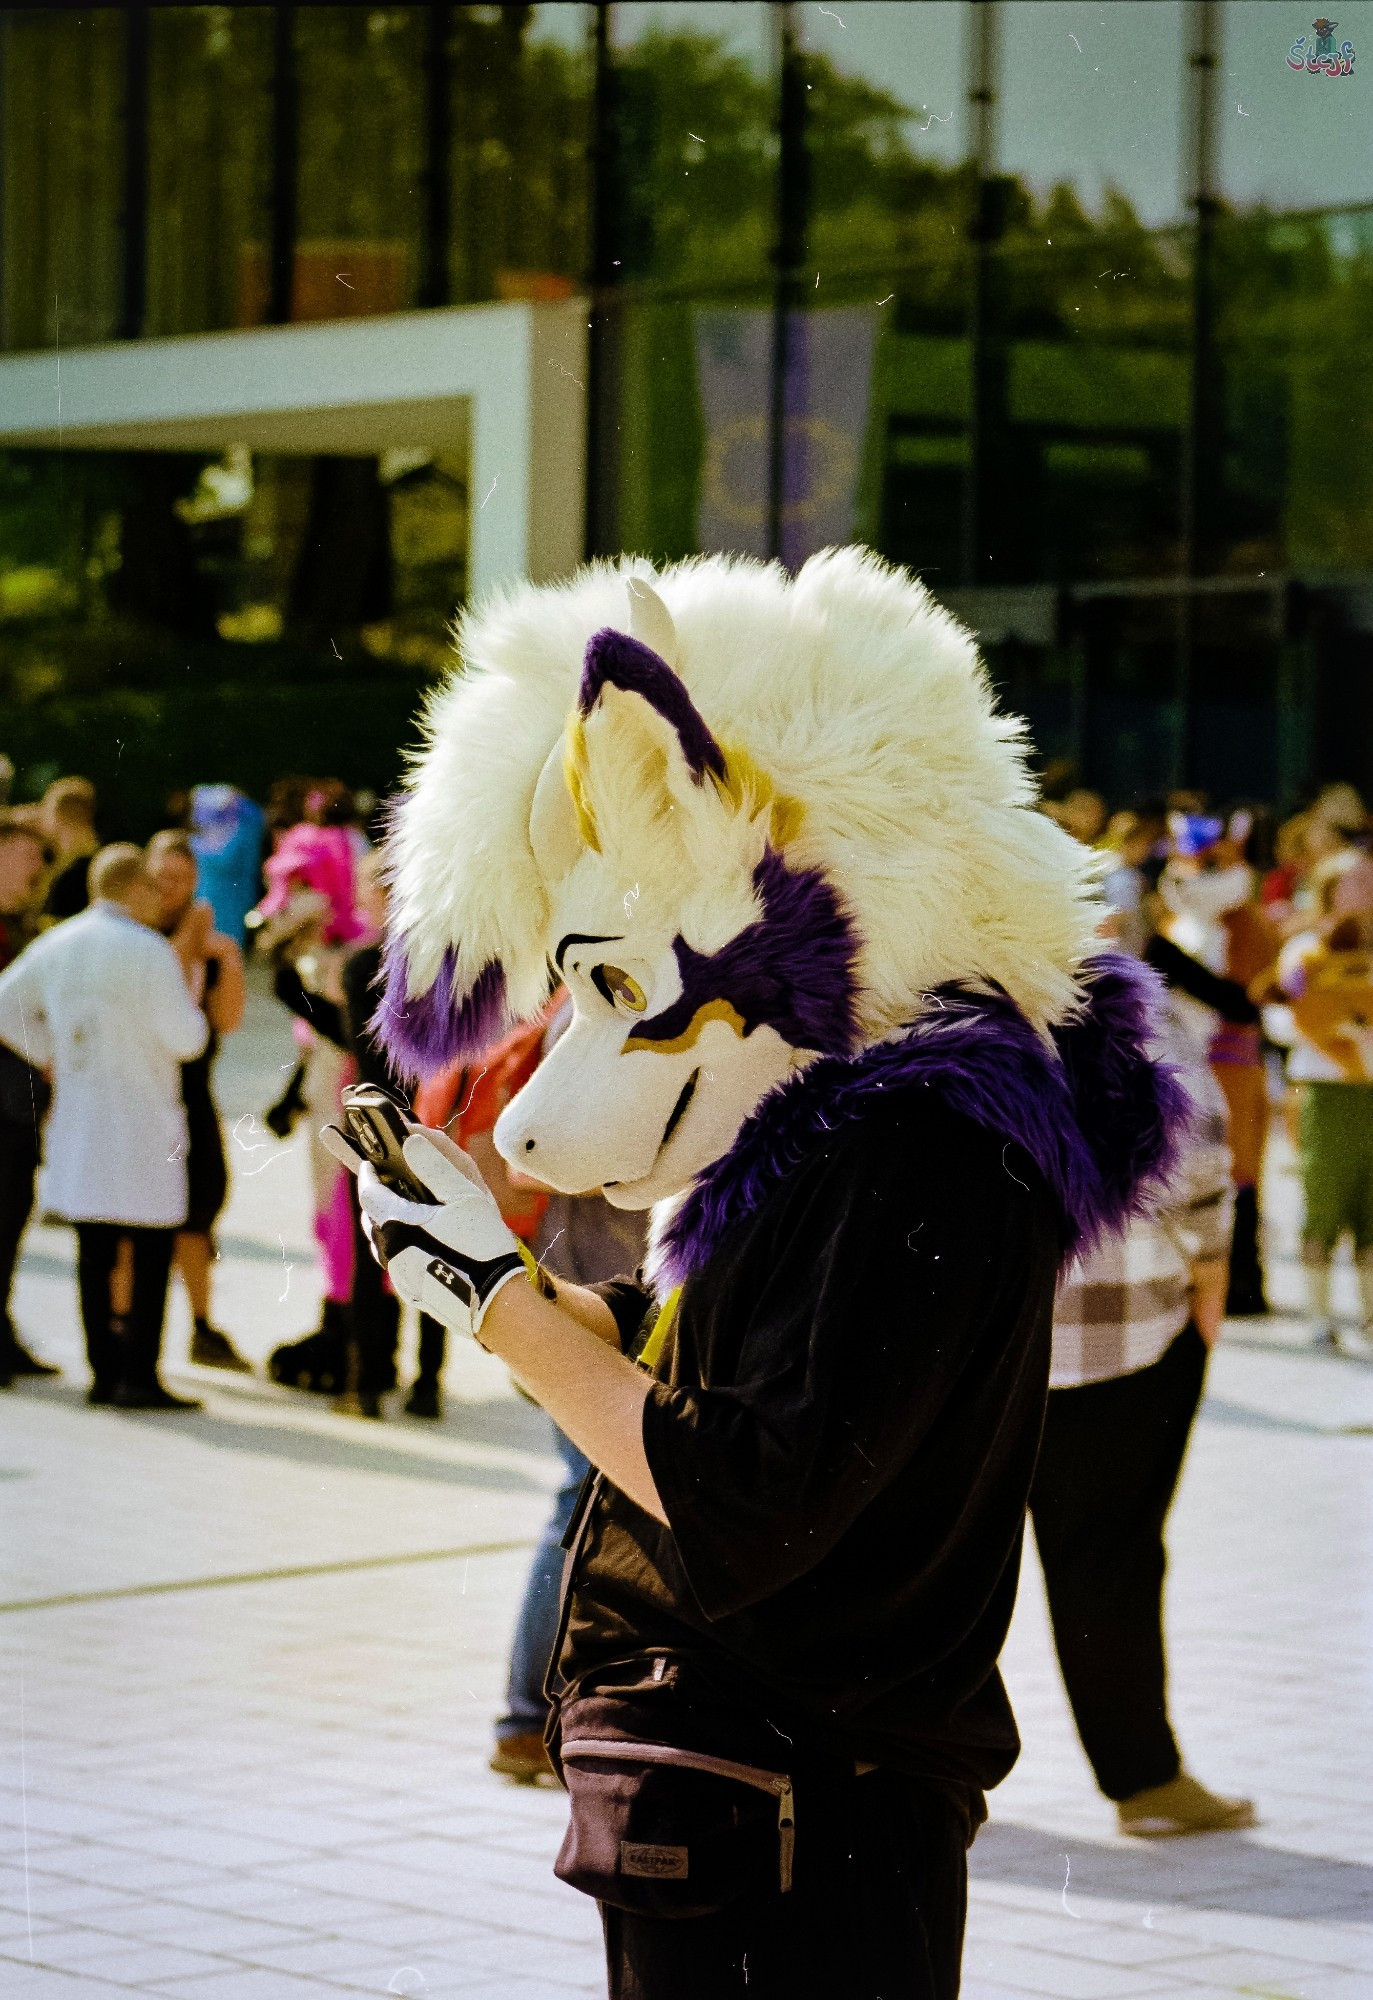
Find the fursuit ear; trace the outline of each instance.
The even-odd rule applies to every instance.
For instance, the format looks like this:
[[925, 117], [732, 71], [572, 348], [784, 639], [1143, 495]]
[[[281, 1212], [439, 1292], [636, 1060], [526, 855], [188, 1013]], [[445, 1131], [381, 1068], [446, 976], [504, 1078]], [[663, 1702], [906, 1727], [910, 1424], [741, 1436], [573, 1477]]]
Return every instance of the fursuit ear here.
[[631, 576], [627, 580], [631, 635], [643, 645], [655, 652], [675, 674], [680, 669], [680, 644], [671, 615], [662, 599], [645, 579]]
[[529, 819], [528, 838], [541, 876], [546, 884], [552, 885], [562, 881], [585, 850], [576, 806], [569, 790], [565, 768], [565, 742], [560, 737], [548, 755], [536, 785]]
[[[770, 775], [739, 745], [726, 752], [694, 704], [683, 681], [660, 654], [633, 636], [606, 627], [588, 642], [577, 709], [569, 722], [565, 773], [582, 843], [598, 850], [603, 815], [636, 794], [640, 810], [655, 815], [681, 806], [691, 820], [705, 826], [719, 807], [728, 815], [763, 823], [773, 846], [783, 848], [798, 834], [805, 815], [798, 802], [779, 793]], [[646, 586], [643, 604], [656, 604], [670, 629], [667, 609]]]
[[[673, 740], [692, 780], [700, 785], [708, 774], [723, 781], [726, 769], [726, 757], [681, 680], [663, 655], [636, 637], [607, 626], [593, 635], [586, 648], [578, 698], [577, 721], [589, 724], [607, 689], [636, 698], [651, 715], [653, 733]], [[675, 645], [675, 636], [665, 607], [645, 585], [648, 597], [639, 602], [656, 604]], [[643, 615], [658, 617], [651, 609]]]

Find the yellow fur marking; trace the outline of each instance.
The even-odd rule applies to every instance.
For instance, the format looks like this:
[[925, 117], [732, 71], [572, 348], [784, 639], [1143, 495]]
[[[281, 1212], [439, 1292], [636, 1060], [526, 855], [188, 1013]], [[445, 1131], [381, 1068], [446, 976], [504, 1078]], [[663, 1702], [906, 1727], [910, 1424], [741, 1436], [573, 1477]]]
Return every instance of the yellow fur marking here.
[[806, 811], [801, 802], [778, 791], [772, 776], [759, 766], [747, 750], [737, 745], [724, 749], [726, 768], [723, 778], [712, 776], [717, 789], [736, 811], [746, 810], [755, 812], [768, 805], [771, 809], [771, 840], [774, 847], [783, 848], [800, 833]]
[[580, 836], [584, 844], [594, 853], [602, 852], [589, 792], [586, 737], [584, 719], [575, 709], [567, 722], [563, 767], [565, 783], [573, 804]]
[[742, 1039], [746, 1030], [743, 1018], [729, 1001], [719, 997], [700, 1006], [682, 1034], [670, 1040], [661, 1041], [632, 1034], [624, 1043], [622, 1053], [644, 1050], [662, 1054], [684, 1052], [693, 1047], [706, 1026], [714, 1020], [725, 1021]]

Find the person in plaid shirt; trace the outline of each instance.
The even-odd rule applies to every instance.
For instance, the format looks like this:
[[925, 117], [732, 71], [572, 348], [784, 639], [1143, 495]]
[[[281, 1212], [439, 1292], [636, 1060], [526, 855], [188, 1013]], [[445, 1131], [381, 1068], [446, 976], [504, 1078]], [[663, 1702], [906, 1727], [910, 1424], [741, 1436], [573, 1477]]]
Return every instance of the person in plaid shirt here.
[[1224, 1308], [1234, 1203], [1225, 1101], [1205, 1057], [1215, 1018], [1209, 1009], [1170, 987], [1163, 1054], [1178, 1068], [1195, 1103], [1194, 1124], [1164, 1204], [1075, 1263], [1061, 1282], [1054, 1313], [1050, 1386], [1043, 1441], [1030, 1504], [1061, 1670], [1081, 1740], [1101, 1789], [1116, 1804], [1121, 1831], [1156, 1837], [1251, 1826], [1255, 1816], [1251, 1801], [1215, 1795], [1184, 1770], [1168, 1716], [1162, 1598], [1166, 1560], [1163, 1533]]

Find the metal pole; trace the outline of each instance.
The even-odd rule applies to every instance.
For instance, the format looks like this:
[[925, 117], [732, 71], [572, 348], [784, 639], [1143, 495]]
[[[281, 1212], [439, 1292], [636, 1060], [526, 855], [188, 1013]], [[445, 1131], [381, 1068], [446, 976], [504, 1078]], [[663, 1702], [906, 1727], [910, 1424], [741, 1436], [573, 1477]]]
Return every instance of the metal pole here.
[[1191, 710], [1195, 657], [1195, 581], [1212, 566], [1214, 512], [1219, 486], [1218, 386], [1215, 379], [1214, 320], [1214, 240], [1218, 201], [1215, 167], [1216, 97], [1221, 45], [1221, 7], [1218, 0], [1188, 0], [1187, 200], [1194, 216], [1189, 397], [1186, 432], [1183, 441], [1180, 522], [1182, 569], [1179, 590], [1172, 773], [1175, 788], [1187, 784], [1191, 767]]
[[773, 312], [768, 413], [767, 553], [770, 559], [782, 560], [784, 549], [787, 460], [787, 384], [791, 316], [798, 306], [800, 271], [805, 259], [808, 228], [810, 164], [807, 140], [806, 65], [795, 4], [776, 4], [771, 13], [777, 34], [778, 138]]
[[123, 206], [121, 300], [118, 334], [121, 339], [134, 340], [142, 336], [146, 319], [149, 167], [148, 113], [149, 97], [150, 27], [148, 4], [134, 4], [125, 7], [124, 88]]
[[451, 303], [450, 246], [452, 203], [451, 199], [452, 81], [450, 50], [451, 7], [443, 0], [434, 0], [425, 8], [425, 82], [426, 100], [424, 188], [424, 267], [419, 293], [420, 306], [437, 307]]
[[966, 587], [982, 582], [987, 524], [984, 487], [987, 476], [991, 385], [988, 361], [992, 256], [1001, 231], [1002, 216], [996, 174], [996, 117], [1001, 25], [996, 0], [971, 0], [969, 12], [968, 85], [970, 160], [974, 173], [969, 231], [970, 251], [968, 326], [969, 348], [969, 415], [966, 464], [963, 483], [961, 579]]
[[295, 6], [279, 3], [274, 9], [274, 43], [272, 89], [272, 137], [268, 323], [285, 324], [291, 320], [297, 223], [298, 95], [295, 42]]
[[592, 104], [589, 273], [590, 307], [588, 353], [585, 550], [588, 557], [616, 552], [620, 538], [618, 529], [619, 363], [620, 326], [615, 292], [622, 275], [621, 246], [623, 239], [619, 80], [615, 63], [613, 5], [596, 4], [592, 19], [593, 100]]

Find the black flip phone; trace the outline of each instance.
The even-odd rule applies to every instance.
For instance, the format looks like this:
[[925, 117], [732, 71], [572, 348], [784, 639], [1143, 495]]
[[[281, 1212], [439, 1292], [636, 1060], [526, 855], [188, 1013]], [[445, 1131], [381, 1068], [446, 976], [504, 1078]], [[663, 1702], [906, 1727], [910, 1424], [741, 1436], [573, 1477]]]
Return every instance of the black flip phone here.
[[403, 1144], [411, 1128], [401, 1101], [380, 1085], [360, 1084], [345, 1088], [341, 1098], [345, 1133], [372, 1165], [382, 1183], [404, 1198], [429, 1205], [437, 1205], [436, 1196], [411, 1172], [403, 1157]]

